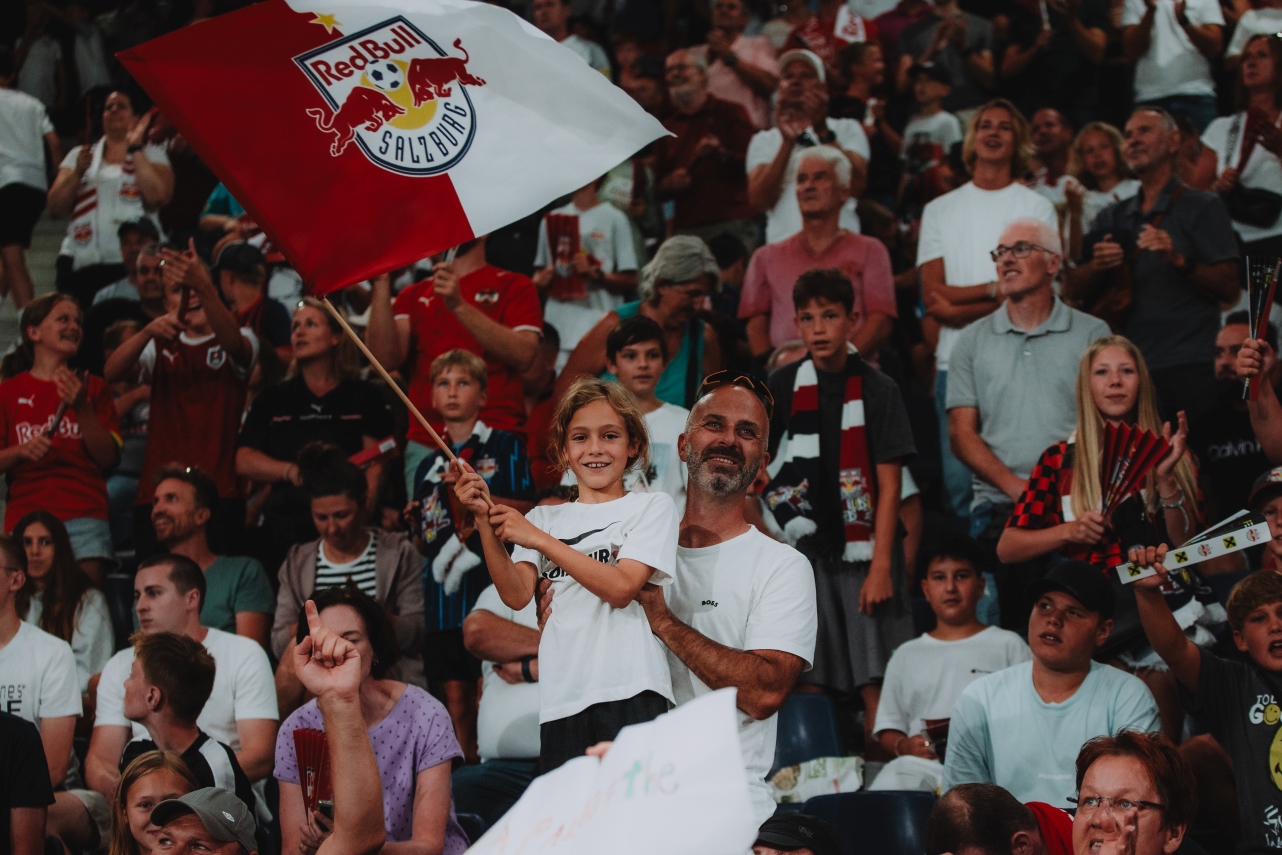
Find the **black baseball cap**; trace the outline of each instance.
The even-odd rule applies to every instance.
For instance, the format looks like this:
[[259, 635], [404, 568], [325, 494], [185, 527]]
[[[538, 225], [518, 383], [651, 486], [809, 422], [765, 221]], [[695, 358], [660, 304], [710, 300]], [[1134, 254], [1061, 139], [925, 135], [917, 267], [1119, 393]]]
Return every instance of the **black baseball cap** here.
[[952, 84], [952, 77], [948, 69], [937, 63], [936, 62], [919, 62], [912, 65], [908, 72], [908, 77], [914, 80], [919, 74], [924, 74], [936, 81], [951, 86]]
[[1248, 499], [1248, 505], [1258, 510], [1263, 505], [1272, 500], [1277, 494], [1282, 493], [1282, 467], [1275, 467], [1261, 474], [1254, 482]]
[[1073, 597], [1089, 610], [1099, 613], [1104, 619], [1111, 619], [1114, 613], [1115, 597], [1112, 586], [1105, 573], [1098, 568], [1084, 561], [1070, 560], [1055, 566], [1041, 579], [1031, 584], [1026, 591], [1031, 602], [1050, 591], [1060, 591]]
[[754, 845], [761, 844], [786, 851], [807, 848], [816, 855], [840, 855], [840, 846], [836, 834], [828, 823], [816, 817], [802, 814], [778, 814], [765, 821], [760, 828]]
[[181, 816], [191, 814], [200, 819], [206, 830], [218, 842], [238, 842], [248, 854], [258, 851], [255, 837], [256, 823], [252, 812], [237, 796], [222, 788], [210, 787], [194, 791], [179, 798], [162, 801], [153, 808], [150, 819], [155, 826], [163, 826]]
[[254, 275], [257, 268], [265, 270], [267, 263], [266, 259], [260, 249], [246, 242], [234, 242], [225, 246], [219, 253], [212, 269], [215, 274], [224, 270], [242, 277], [248, 277]]

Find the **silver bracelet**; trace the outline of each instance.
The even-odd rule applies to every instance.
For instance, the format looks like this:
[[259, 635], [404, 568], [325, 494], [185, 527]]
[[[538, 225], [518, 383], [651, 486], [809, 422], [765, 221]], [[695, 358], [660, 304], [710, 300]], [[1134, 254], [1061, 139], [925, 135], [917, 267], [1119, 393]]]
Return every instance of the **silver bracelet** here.
[[1178, 488], [1179, 497], [1178, 500], [1173, 503], [1168, 503], [1164, 497], [1159, 494], [1159, 498], [1162, 508], [1167, 509], [1173, 509], [1182, 508], [1186, 499], [1186, 495], [1182, 487]]

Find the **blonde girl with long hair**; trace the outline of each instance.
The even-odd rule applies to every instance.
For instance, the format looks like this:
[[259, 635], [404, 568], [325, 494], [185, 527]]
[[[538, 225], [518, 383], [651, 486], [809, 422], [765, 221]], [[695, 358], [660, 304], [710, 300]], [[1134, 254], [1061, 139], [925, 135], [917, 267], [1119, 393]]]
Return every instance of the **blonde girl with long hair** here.
[[1071, 145], [1068, 169], [1071, 179], [1065, 186], [1066, 205], [1064, 229], [1068, 237], [1069, 257], [1076, 260], [1082, 258], [1083, 238], [1088, 232], [1096, 216], [1107, 206], [1134, 196], [1139, 190], [1139, 182], [1124, 160], [1122, 134], [1106, 122], [1090, 122], [1079, 131]]
[[155, 837], [149, 833], [151, 810], [162, 801], [180, 797], [200, 787], [188, 767], [177, 753], [163, 751], [150, 751], [139, 756], [124, 770], [111, 806], [111, 837], [107, 855], [151, 855]]

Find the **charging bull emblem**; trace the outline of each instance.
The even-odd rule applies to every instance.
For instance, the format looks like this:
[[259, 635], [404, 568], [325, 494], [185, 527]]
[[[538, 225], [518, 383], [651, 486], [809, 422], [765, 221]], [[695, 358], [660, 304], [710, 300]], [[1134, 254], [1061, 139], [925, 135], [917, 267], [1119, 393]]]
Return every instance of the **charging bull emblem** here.
[[464, 157], [475, 135], [476, 119], [468, 88], [484, 86], [486, 81], [467, 70], [471, 57], [459, 38], [452, 43], [456, 55], [448, 53], [405, 18], [398, 16], [352, 35], [342, 36], [293, 59], [322, 95], [328, 107], [307, 108], [319, 131], [329, 136], [329, 155], [344, 156], [353, 142], [377, 166], [401, 174], [419, 176], [441, 174]]

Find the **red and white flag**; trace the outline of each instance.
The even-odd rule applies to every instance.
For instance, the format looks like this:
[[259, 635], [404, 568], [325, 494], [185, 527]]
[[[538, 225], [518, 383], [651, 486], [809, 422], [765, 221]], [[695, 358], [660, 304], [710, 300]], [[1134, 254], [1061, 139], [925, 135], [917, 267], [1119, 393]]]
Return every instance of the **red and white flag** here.
[[280, 249], [314, 293], [322, 294], [401, 266], [499, 228], [594, 180], [667, 131], [628, 97], [574, 54], [507, 10], [470, 0], [396, 0], [394, 5], [366, 0], [268, 0], [182, 29], [118, 54], [127, 69]]

